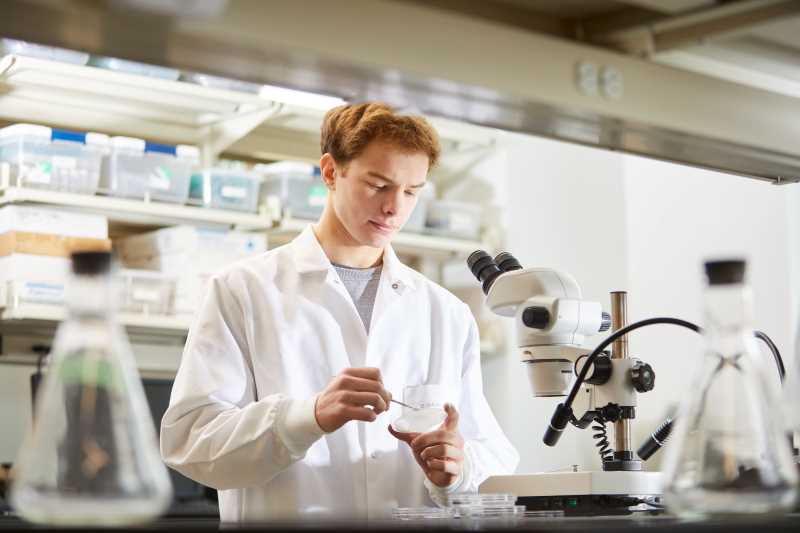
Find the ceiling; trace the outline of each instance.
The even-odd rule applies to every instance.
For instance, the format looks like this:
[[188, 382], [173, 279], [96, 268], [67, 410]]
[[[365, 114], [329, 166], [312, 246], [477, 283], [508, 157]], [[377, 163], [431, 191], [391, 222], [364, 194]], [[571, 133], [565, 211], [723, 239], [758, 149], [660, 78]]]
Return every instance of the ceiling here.
[[251, 81], [338, 96], [351, 101], [383, 100], [397, 107], [474, 124], [542, 136], [784, 183], [800, 182], [800, 120], [800, 0], [335, 0], [74, 0], [3, 0], [0, 36]]
[[398, 0], [425, 4], [440, 9], [571, 40], [621, 51], [653, 61], [800, 98], [800, 1], [794, 0], [465, 0]]

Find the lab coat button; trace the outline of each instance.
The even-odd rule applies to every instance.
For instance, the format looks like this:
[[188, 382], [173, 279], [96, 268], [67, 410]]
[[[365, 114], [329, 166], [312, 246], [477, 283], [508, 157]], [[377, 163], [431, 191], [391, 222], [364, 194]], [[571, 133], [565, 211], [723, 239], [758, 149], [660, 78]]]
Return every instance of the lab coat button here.
[[370, 455], [370, 457], [374, 460], [376, 460], [380, 458], [381, 457], [381, 453], [378, 451], [373, 451]]
[[399, 284], [397, 283], [393, 283], [392, 286], [393, 289], [396, 290], [399, 288]]

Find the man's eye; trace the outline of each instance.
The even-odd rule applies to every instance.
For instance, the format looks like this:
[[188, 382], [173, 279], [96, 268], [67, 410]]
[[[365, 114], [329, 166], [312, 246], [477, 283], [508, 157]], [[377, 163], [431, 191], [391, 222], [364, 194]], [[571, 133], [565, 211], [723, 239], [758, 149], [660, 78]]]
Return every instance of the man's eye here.
[[383, 185], [369, 184], [370, 187], [376, 190], [381, 190], [385, 188], [385, 185]]
[[404, 193], [408, 196], [412, 196], [410, 197], [416, 196], [416, 191], [410, 190], [408, 190]]

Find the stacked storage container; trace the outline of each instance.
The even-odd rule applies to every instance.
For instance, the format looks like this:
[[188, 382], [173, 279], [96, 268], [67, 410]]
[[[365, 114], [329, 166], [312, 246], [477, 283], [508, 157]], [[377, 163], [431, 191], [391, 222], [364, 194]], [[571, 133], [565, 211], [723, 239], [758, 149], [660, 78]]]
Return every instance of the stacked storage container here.
[[85, 194], [96, 194], [100, 177], [101, 161], [109, 146], [109, 138], [104, 134], [71, 132], [30, 124], [17, 124], [0, 129], [0, 160], [11, 165], [11, 184], [16, 186]]
[[175, 226], [115, 241], [115, 246], [122, 262], [126, 267], [157, 271], [177, 278], [175, 297], [175, 313], [185, 315], [193, 315], [201, 302], [209, 278], [215, 273], [232, 262], [250, 256], [266, 252], [266, 237], [262, 234], [257, 234], [235, 231], [201, 229], [191, 226]]
[[200, 202], [206, 207], [247, 212], [254, 212], [258, 211], [260, 189], [263, 178], [259, 173], [240, 167], [230, 166], [205, 169], [200, 173], [192, 175], [189, 197]]
[[263, 195], [277, 197], [280, 201], [285, 216], [304, 219], [318, 220], [327, 202], [327, 189], [321, 179], [319, 168], [307, 163], [288, 161], [274, 163], [256, 165], [255, 170], [264, 176]]
[[8, 299], [11, 294], [16, 303], [45, 303], [58, 304], [63, 303], [65, 286], [70, 268], [69, 254], [75, 251], [102, 251], [111, 249], [111, 243], [108, 239], [108, 223], [106, 217], [30, 206], [7, 206], [0, 209], [0, 290], [3, 294], [5, 304], [11, 304]]
[[147, 142], [141, 139], [125, 137], [112, 137], [111, 142], [111, 149], [103, 167], [103, 178], [101, 188], [114, 196], [167, 202], [181, 204], [185, 204], [189, 193], [190, 179], [193, 169], [198, 164], [199, 152], [196, 147], [182, 145], [174, 146]]

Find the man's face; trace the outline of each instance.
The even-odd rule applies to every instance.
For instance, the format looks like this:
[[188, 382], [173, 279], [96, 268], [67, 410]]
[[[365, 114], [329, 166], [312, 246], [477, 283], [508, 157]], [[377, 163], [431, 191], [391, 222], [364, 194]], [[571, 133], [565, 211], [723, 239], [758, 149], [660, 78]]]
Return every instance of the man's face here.
[[386, 142], [374, 141], [368, 145], [365, 151], [346, 166], [337, 168], [334, 190], [330, 191], [335, 212], [344, 227], [353, 239], [361, 245], [382, 248], [388, 244], [395, 233], [403, 227], [415, 206], [421, 187], [425, 184], [429, 162], [427, 154], [420, 152], [408, 152]]

